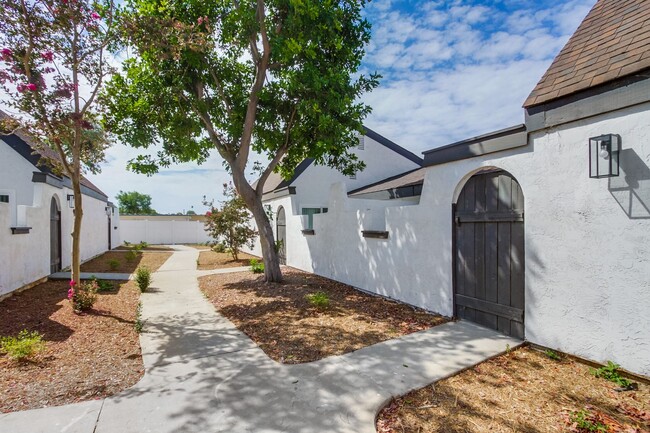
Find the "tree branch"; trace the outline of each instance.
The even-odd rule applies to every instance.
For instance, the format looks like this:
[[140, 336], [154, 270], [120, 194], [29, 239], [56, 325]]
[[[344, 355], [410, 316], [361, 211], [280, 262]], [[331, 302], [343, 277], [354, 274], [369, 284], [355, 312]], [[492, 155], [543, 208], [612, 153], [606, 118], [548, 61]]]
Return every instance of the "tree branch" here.
[[255, 123], [260, 94], [263, 87], [269, 63], [270, 55], [270, 45], [266, 31], [265, 16], [265, 5], [264, 0], [257, 0], [257, 9], [256, 13], [264, 46], [264, 51], [259, 62], [256, 63], [256, 76], [250, 93], [239, 150], [235, 163], [238, 169], [242, 171], [245, 169], [250, 151], [250, 146]]

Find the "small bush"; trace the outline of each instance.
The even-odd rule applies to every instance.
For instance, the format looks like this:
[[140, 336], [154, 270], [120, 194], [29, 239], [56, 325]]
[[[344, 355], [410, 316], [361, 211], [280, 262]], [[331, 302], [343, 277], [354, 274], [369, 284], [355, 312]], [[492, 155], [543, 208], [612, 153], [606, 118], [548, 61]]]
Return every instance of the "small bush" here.
[[134, 324], [134, 328], [137, 333], [141, 333], [142, 332], [144, 327], [144, 323], [141, 316], [142, 310], [142, 304], [143, 303], [139, 302], [136, 309], [136, 316]]
[[134, 250], [130, 250], [125, 254], [125, 258], [127, 262], [132, 262], [137, 258], [137, 254]]
[[123, 241], [124, 246], [128, 247], [132, 244], [131, 243], [127, 241]]
[[318, 292], [306, 295], [305, 297], [312, 306], [319, 308], [328, 308], [330, 301], [328, 294], [322, 291], [318, 291]]
[[135, 281], [139, 288], [140, 288], [141, 292], [145, 292], [149, 288], [151, 281], [151, 272], [148, 268], [143, 266], [144, 267], [138, 267], [136, 271]]
[[98, 292], [102, 292], [111, 291], [115, 289], [115, 286], [113, 282], [105, 280], [101, 280], [97, 279], [97, 277], [93, 275], [90, 280], [93, 281], [97, 284], [97, 290]]
[[12, 359], [20, 361], [27, 359], [45, 349], [45, 344], [42, 339], [42, 335], [37, 332], [30, 332], [22, 329], [16, 337], [9, 336], [0, 338], [0, 350], [8, 355]]
[[597, 419], [594, 415], [585, 410], [579, 410], [581, 411], [571, 412], [569, 416], [569, 421], [582, 431], [592, 432], [597, 433], [599, 432], [606, 433], [609, 431], [608, 427]]
[[250, 263], [251, 271], [256, 274], [263, 273], [265, 268], [264, 267], [264, 263], [256, 259], [251, 259], [249, 263]]
[[216, 243], [212, 248], [214, 252], [221, 253], [225, 253], [226, 251], [226, 247], [223, 243], [219, 242], [220, 243]]
[[595, 377], [599, 378], [603, 378], [617, 384], [623, 388], [627, 388], [631, 386], [632, 382], [627, 379], [622, 377], [618, 372], [620, 366], [610, 361], [607, 361], [607, 365], [597, 369], [592, 369], [591, 372]]
[[561, 356], [555, 351], [551, 349], [546, 349], [548, 350], [545, 350], [544, 354], [549, 358], [556, 361], [560, 361], [561, 360]]
[[70, 288], [68, 292], [68, 298], [72, 303], [73, 309], [76, 314], [91, 309], [96, 301], [99, 288], [97, 280], [91, 280], [78, 286], [74, 281], [70, 281]]
[[113, 271], [117, 270], [120, 266], [120, 261], [116, 259], [110, 259], [108, 262], [109, 268]]
[[138, 244], [138, 248], [141, 249], [145, 249], [150, 245], [147, 242], [143, 241], [142, 241]]

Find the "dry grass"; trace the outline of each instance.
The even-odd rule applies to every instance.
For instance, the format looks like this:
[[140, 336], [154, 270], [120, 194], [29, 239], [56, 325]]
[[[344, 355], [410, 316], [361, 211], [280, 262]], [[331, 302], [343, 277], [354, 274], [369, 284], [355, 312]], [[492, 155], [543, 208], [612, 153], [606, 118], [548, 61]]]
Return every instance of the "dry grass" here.
[[100, 294], [94, 308], [85, 314], [75, 315], [67, 298], [68, 283], [64, 281], [49, 281], [33, 288], [14, 295], [0, 302], [0, 336], [15, 335], [23, 329], [42, 333], [47, 349], [30, 362], [11, 361], [7, 356], [0, 356], [0, 412], [7, 412], [59, 405], [108, 396], [134, 385], [144, 374], [138, 335], [134, 329], [134, 320], [140, 292], [133, 282], [121, 282], [118, 290]]
[[[402, 304], [366, 294], [344, 284], [305, 272], [287, 268], [283, 272], [285, 282], [281, 284], [265, 283], [262, 277], [248, 272], [233, 273], [207, 276], [199, 279], [201, 289], [220, 312], [254, 340], [272, 359], [285, 363], [298, 363], [315, 361], [325, 357], [350, 352], [380, 342], [445, 323], [448, 319]], [[330, 305], [324, 309], [312, 306], [305, 296], [319, 291], [327, 293]]]
[[241, 252], [238, 255], [238, 260], [234, 260], [231, 254], [227, 253], [219, 253], [209, 250], [209, 251], [200, 251], [197, 267], [198, 270], [210, 270], [224, 268], [248, 266], [251, 259], [255, 259], [257, 257]]
[[528, 433], [557, 432], [589, 432], [574, 425], [569, 421], [569, 413], [586, 409], [609, 425], [607, 432], [644, 433], [650, 432], [650, 386], [640, 383], [638, 391], [618, 392], [614, 391], [617, 385], [592, 375], [588, 366], [574, 360], [553, 361], [543, 354], [530, 348], [523, 348], [490, 360], [457, 375], [395, 399], [378, 414], [377, 427], [379, 433], [425, 432], [434, 433], [524, 432]]
[[[112, 273], [133, 273], [139, 266], [147, 266], [153, 273], [173, 254], [170, 252], [137, 252], [134, 260], [127, 261], [127, 251], [109, 251], [81, 265], [81, 272]], [[108, 263], [112, 260], [119, 261], [119, 266], [113, 270]]]

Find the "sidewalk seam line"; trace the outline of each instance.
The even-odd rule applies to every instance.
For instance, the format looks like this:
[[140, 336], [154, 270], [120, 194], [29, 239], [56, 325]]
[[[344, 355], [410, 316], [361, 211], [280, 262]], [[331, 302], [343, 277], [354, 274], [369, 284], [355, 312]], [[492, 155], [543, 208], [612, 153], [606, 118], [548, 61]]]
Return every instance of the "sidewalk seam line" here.
[[101, 415], [103, 409], [104, 403], [105, 405], [106, 398], [104, 398], [103, 400], [102, 398], [102, 403], [98, 412], [97, 416], [93, 430], [93, 433], [96, 433], [97, 428], [99, 423], [99, 419]]

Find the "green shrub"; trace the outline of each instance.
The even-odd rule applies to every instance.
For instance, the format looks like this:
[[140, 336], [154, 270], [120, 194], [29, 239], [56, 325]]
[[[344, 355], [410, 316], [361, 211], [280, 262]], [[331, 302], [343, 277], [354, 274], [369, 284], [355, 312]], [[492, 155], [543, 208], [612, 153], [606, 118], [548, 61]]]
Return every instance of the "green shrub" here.
[[71, 286], [68, 292], [68, 298], [72, 303], [73, 309], [76, 314], [92, 308], [97, 298], [97, 293], [99, 288], [97, 280], [91, 280], [77, 286], [74, 281], [71, 281]]
[[328, 308], [330, 300], [328, 294], [322, 291], [318, 291], [318, 292], [306, 295], [305, 297], [309, 302], [313, 306], [319, 308]]
[[137, 254], [134, 250], [130, 250], [125, 254], [125, 258], [127, 262], [132, 262], [137, 258]]
[[45, 349], [45, 343], [42, 339], [42, 335], [37, 332], [30, 332], [26, 330], [21, 330], [16, 337], [9, 336], [0, 338], [0, 350], [8, 355], [12, 359], [21, 361], [31, 357]]
[[130, 242], [126, 241], [123, 241], [124, 246], [129, 247], [131, 245]]
[[151, 272], [148, 268], [143, 266], [144, 267], [138, 267], [136, 271], [135, 281], [139, 288], [140, 288], [141, 292], [145, 292], [149, 288], [151, 281]]
[[575, 423], [576, 427], [582, 431], [586, 431], [590, 432], [599, 433], [597, 432], [607, 433], [609, 430], [607, 426], [599, 421], [591, 414], [585, 410], [579, 410], [581, 411], [571, 412], [569, 416], [569, 420], [572, 424]]
[[120, 261], [116, 259], [110, 259], [108, 262], [109, 268], [113, 271], [117, 270], [120, 266]]
[[260, 273], [264, 273], [264, 263], [256, 259], [251, 259], [249, 263], [250, 263], [251, 271], [256, 274]]
[[607, 365], [597, 369], [592, 369], [591, 372], [595, 377], [599, 378], [603, 378], [619, 385], [620, 387], [627, 388], [631, 386], [632, 382], [625, 378], [621, 376], [618, 372], [620, 366], [610, 361], [607, 361]]
[[551, 349], [546, 349], [548, 350], [545, 350], [544, 354], [549, 358], [556, 361], [560, 361], [561, 360], [561, 356], [555, 351]]
[[97, 292], [102, 292], [111, 291], [115, 289], [115, 285], [112, 281], [102, 280], [97, 279], [97, 277], [93, 275], [90, 280], [90, 281], [94, 281], [97, 285]]
[[136, 309], [136, 316], [134, 324], [135, 331], [138, 333], [142, 332], [144, 327], [144, 323], [141, 316], [142, 310], [142, 304], [143, 303], [139, 302]]
[[214, 252], [221, 253], [225, 253], [226, 251], [226, 247], [223, 243], [219, 242], [220, 243], [216, 243], [212, 248]]
[[143, 241], [141, 241], [138, 245], [138, 249], [145, 249], [150, 245], [147, 242]]

